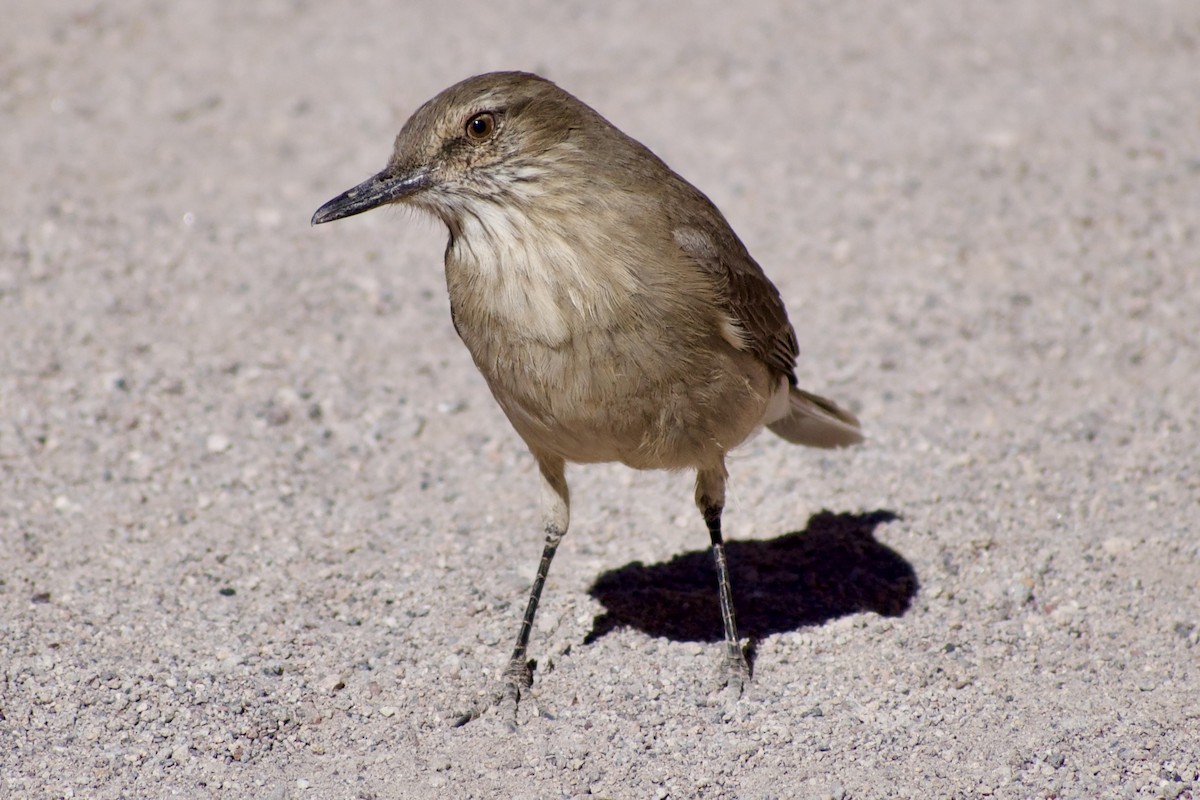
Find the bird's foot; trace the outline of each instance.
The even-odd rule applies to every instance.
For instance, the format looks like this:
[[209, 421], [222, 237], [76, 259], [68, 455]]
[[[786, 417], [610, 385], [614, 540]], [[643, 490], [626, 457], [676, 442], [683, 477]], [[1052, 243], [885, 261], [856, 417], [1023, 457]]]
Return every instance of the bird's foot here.
[[515, 731], [517, 727], [517, 710], [522, 694], [532, 686], [535, 661], [521, 658], [513, 658], [506, 667], [499, 683], [491, 692], [479, 700], [466, 712], [456, 715], [453, 723], [455, 727], [460, 727], [480, 717], [492, 707], [498, 708], [507, 728], [511, 731]]
[[721, 671], [722, 686], [732, 689], [739, 697], [749, 684], [751, 677], [751, 669], [745, 656], [740, 647], [735, 650], [727, 650], [722, 660]]
[[738, 648], [728, 648], [722, 656], [718, 674], [718, 682], [712, 700], [713, 704], [724, 706], [727, 712], [731, 712], [750, 683], [751, 671], [749, 664], [742, 650]]

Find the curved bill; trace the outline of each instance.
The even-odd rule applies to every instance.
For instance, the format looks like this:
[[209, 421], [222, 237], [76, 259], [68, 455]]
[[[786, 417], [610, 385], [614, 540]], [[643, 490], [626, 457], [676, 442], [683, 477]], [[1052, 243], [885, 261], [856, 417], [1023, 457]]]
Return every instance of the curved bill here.
[[324, 204], [317, 210], [312, 218], [311, 223], [315, 225], [336, 220], [355, 215], [386, 204], [400, 200], [417, 192], [426, 187], [429, 182], [427, 174], [423, 172], [415, 172], [398, 176], [391, 174], [388, 170], [384, 170]]

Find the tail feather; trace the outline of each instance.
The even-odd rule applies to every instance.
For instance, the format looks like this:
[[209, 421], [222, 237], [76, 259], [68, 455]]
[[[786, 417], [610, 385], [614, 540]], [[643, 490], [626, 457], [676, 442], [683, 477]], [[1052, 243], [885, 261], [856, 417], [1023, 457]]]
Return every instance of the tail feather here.
[[858, 418], [828, 399], [792, 387], [789, 391], [788, 413], [767, 425], [773, 433], [792, 443], [821, 448], [838, 448], [860, 443], [864, 439]]

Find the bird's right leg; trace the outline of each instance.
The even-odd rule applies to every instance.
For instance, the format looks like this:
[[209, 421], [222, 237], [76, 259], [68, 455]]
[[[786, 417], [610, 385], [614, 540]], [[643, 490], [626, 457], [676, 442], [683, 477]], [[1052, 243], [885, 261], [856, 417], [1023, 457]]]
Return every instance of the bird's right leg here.
[[724, 505], [727, 474], [723, 463], [716, 469], [699, 470], [697, 474], [696, 499], [708, 529], [717, 572], [719, 601], [723, 626], [725, 649], [722, 665], [724, 683], [734, 691], [735, 697], [741, 694], [750, 678], [750, 670], [737, 631], [729, 570], [721, 528], [721, 518]]
[[511, 656], [503, 674], [500, 686], [471, 709], [457, 718], [454, 725], [461, 726], [477, 718], [492, 706], [503, 705], [508, 726], [515, 730], [517, 709], [523, 691], [531, 688], [533, 662], [527, 658], [528, 643], [532, 631], [537, 609], [552, 560], [569, 524], [569, 492], [565, 477], [565, 462], [561, 457], [536, 455], [542, 480], [542, 508], [545, 539], [543, 551]]

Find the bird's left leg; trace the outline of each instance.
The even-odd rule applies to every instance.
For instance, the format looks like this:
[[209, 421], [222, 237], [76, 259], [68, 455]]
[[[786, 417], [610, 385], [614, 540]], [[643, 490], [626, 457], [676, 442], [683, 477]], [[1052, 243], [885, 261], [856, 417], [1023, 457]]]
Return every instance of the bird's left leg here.
[[725, 487], [728, 474], [722, 461], [716, 468], [698, 470], [696, 485], [696, 500], [708, 528], [717, 571], [721, 615], [724, 630], [725, 650], [723, 661], [723, 681], [739, 695], [750, 679], [750, 670], [737, 631], [728, 564], [721, 529], [721, 520], [725, 497]]
[[532, 662], [527, 659], [527, 649], [537, 609], [552, 560], [569, 524], [569, 493], [565, 475], [565, 462], [561, 457], [536, 454], [542, 481], [542, 509], [545, 540], [542, 554], [513, 650], [499, 686], [494, 692], [456, 719], [455, 726], [461, 726], [477, 718], [492, 705], [503, 705], [508, 726], [515, 730], [517, 709], [522, 693], [533, 685]]

